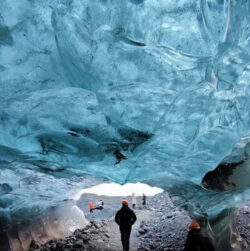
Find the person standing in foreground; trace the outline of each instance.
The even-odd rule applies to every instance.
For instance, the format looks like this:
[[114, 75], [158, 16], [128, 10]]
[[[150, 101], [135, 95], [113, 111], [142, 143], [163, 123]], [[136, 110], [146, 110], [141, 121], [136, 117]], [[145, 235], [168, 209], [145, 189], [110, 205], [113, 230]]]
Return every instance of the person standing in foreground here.
[[137, 218], [133, 210], [130, 209], [128, 205], [128, 201], [127, 200], [123, 200], [122, 203], [122, 208], [116, 213], [115, 218], [116, 223], [119, 225], [120, 229], [122, 246], [123, 246], [123, 251], [128, 251], [129, 249], [129, 241], [132, 228], [132, 226], [135, 222], [137, 219]]
[[200, 226], [198, 222], [192, 222], [189, 226], [189, 228], [187, 238], [185, 245], [184, 251], [215, 251], [210, 239], [208, 237], [204, 237], [201, 233], [200, 228]]

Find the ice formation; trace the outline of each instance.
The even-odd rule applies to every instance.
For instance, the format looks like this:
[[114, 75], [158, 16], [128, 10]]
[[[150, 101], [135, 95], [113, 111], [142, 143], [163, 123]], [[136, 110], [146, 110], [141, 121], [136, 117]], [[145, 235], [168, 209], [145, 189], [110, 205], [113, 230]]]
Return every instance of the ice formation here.
[[[20, 0], [0, 0], [0, 169], [0, 210], [5, 220], [11, 220], [13, 213], [24, 208], [34, 208], [38, 205], [48, 206], [58, 201], [58, 194], [67, 199], [79, 183], [72, 181], [72, 177], [88, 174], [108, 179], [120, 183], [141, 181], [166, 187], [181, 186], [189, 182], [191, 188], [200, 184], [204, 175], [215, 168], [232, 150], [236, 143], [249, 134], [250, 124], [249, 108], [250, 104], [250, 2], [246, 0], [175, 0], [46, 0], [42, 1]], [[120, 151], [128, 158], [115, 165], [114, 150]], [[215, 210], [215, 204], [206, 199], [204, 208]], [[204, 190], [201, 195], [210, 198], [210, 193]], [[247, 191], [249, 183], [243, 188]]]

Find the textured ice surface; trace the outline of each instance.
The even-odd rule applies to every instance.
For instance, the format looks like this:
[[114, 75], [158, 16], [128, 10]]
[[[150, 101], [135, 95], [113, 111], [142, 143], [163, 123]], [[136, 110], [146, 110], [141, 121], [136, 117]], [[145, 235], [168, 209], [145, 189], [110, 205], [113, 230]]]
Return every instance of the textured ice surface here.
[[[246, 0], [184, 0], [180, 1], [164, 0], [73, 0], [69, 1], [49, 0], [40, 1], [14, 0], [0, 0], [0, 166], [1, 210], [8, 213], [27, 205], [43, 204], [46, 194], [55, 193], [50, 199], [50, 203], [57, 201], [57, 193], [67, 197], [67, 175], [80, 175], [85, 173], [103, 177], [122, 183], [128, 181], [146, 181], [156, 185], [158, 179], [164, 180], [161, 186], [190, 183], [199, 184], [206, 173], [216, 167], [224, 157], [230, 153], [236, 142], [249, 133], [250, 123], [249, 109], [250, 105], [250, 2]], [[128, 158], [118, 165], [114, 165], [116, 160], [113, 151], [118, 149]], [[37, 186], [21, 186], [28, 179]], [[39, 196], [38, 200], [30, 200], [34, 196]], [[34, 177], [39, 177], [38, 184]], [[58, 178], [59, 173], [64, 179]], [[70, 186], [74, 187], [74, 181]]]

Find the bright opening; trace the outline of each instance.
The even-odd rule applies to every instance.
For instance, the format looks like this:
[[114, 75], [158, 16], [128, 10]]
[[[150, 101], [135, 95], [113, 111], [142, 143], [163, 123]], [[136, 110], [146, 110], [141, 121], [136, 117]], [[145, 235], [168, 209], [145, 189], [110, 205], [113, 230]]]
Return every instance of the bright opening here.
[[122, 185], [115, 183], [104, 183], [85, 189], [80, 190], [75, 196], [74, 198], [75, 200], [79, 200], [80, 199], [82, 194], [91, 193], [91, 194], [95, 194], [99, 196], [131, 196], [132, 193], [135, 193], [136, 196], [141, 196], [144, 192], [146, 196], [153, 196], [162, 192], [163, 192], [163, 189], [156, 187], [152, 187], [146, 184], [144, 184], [139, 182], [137, 183], [127, 183], [123, 185]]

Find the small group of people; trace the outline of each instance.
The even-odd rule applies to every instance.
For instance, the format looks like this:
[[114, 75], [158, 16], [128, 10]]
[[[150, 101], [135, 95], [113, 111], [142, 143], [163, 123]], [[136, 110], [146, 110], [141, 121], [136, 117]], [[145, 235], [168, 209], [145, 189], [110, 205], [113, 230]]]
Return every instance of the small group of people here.
[[[137, 200], [135, 194], [136, 193], [132, 193], [132, 208], [135, 209], [136, 208]], [[141, 199], [141, 204], [142, 206], [146, 206], [146, 196], [143, 192]]]
[[100, 210], [102, 210], [104, 207], [104, 203], [102, 199], [99, 199], [98, 204], [96, 207], [93, 202], [89, 202], [89, 209], [90, 213], [94, 213], [93, 212], [95, 209]]
[[[102, 199], [99, 199], [98, 204], [96, 207], [94, 203], [90, 201], [89, 204], [89, 209], [90, 213], [94, 213], [93, 212], [95, 209], [100, 210], [102, 210], [104, 207], [104, 203]], [[137, 199], [135, 193], [132, 193], [132, 208], [135, 209], [136, 209]], [[143, 192], [141, 199], [141, 204], [142, 206], [146, 206], [146, 196]]]

